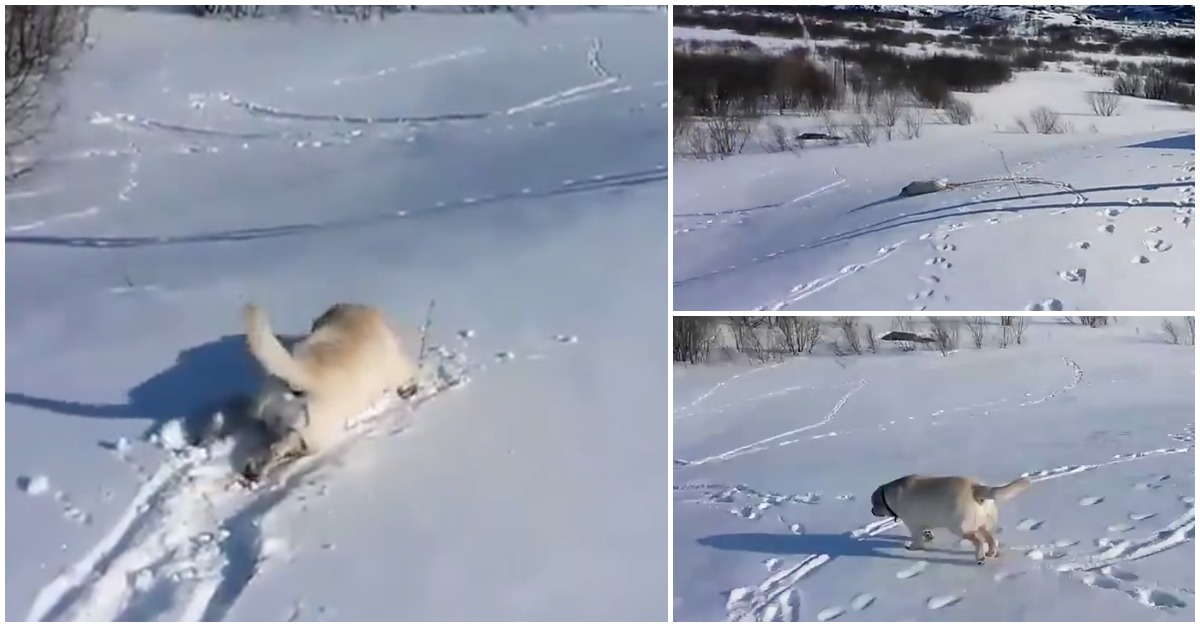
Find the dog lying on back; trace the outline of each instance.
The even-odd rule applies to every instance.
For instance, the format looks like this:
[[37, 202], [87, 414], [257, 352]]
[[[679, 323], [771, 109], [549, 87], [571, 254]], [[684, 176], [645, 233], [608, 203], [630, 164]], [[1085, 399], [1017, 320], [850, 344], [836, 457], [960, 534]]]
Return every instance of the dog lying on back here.
[[999, 487], [989, 487], [969, 478], [960, 476], [942, 477], [908, 475], [879, 486], [871, 496], [872, 514], [879, 517], [893, 517], [901, 521], [909, 529], [911, 540], [905, 547], [911, 550], [923, 549], [926, 542], [932, 540], [932, 530], [939, 528], [947, 529], [973, 544], [977, 563], [983, 564], [985, 557], [999, 557], [999, 544], [995, 537], [998, 521], [997, 503], [1009, 499], [1030, 487], [1030, 481], [1024, 477]]
[[253, 481], [278, 464], [319, 451], [336, 441], [350, 420], [362, 414], [389, 392], [408, 397], [416, 392], [417, 366], [405, 352], [397, 335], [378, 309], [363, 304], [334, 304], [313, 322], [310, 333], [295, 344], [289, 352], [274, 333], [264, 311], [250, 303], [244, 310], [248, 348], [268, 374], [251, 408], [252, 418], [265, 424], [271, 442], [269, 450], [247, 463], [242, 475]]

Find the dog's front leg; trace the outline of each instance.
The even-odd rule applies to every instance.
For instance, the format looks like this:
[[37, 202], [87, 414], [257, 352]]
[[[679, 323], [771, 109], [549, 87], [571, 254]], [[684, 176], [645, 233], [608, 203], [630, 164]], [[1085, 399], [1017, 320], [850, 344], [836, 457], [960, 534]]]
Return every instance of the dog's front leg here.
[[272, 444], [264, 456], [256, 457], [248, 462], [243, 471], [243, 476], [250, 481], [256, 481], [273, 469], [283, 463], [307, 454], [307, 446], [299, 432], [290, 430], [287, 434]]
[[906, 549], [911, 550], [920, 550], [925, 548], [927, 542], [932, 540], [932, 534], [930, 530], [922, 528], [912, 528], [910, 531], [910, 541], [906, 545]]

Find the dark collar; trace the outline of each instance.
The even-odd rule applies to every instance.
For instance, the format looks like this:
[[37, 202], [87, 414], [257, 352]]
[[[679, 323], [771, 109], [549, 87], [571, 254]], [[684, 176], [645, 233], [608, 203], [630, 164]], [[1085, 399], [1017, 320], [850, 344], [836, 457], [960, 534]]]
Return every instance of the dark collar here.
[[886, 490], [880, 490], [880, 496], [881, 502], [888, 513], [894, 518], [898, 520], [900, 518], [888, 504], [886, 500]]

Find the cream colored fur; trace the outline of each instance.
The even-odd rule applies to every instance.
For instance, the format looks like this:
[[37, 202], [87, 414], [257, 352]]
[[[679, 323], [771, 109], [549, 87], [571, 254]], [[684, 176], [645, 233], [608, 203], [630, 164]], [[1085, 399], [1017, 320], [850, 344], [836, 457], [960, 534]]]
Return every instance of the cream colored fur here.
[[[403, 350], [399, 338], [378, 308], [356, 304], [336, 304], [315, 320], [310, 333], [288, 350], [275, 335], [264, 311], [250, 303], [244, 311], [248, 348], [269, 376], [260, 390], [254, 417], [266, 423], [275, 436], [270, 453], [255, 474], [285, 459], [317, 452], [336, 441], [349, 420], [363, 413], [387, 393], [410, 394], [415, 391], [417, 366]], [[300, 416], [284, 415], [287, 406], [297, 410]]]
[[884, 517], [895, 515], [909, 528], [911, 540], [906, 547], [921, 550], [932, 537], [932, 529], [946, 529], [973, 544], [977, 562], [982, 563], [985, 557], [999, 557], [999, 544], [995, 537], [998, 520], [998, 503], [1013, 497], [1031, 486], [1029, 479], [1021, 478], [1000, 487], [989, 487], [967, 477], [938, 477], [909, 475], [880, 486], [872, 495], [872, 514]]

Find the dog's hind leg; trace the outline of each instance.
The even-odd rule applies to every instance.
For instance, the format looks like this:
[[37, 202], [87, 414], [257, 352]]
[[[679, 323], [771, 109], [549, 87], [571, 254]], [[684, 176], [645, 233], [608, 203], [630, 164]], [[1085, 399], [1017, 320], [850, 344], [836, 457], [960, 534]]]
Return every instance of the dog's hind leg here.
[[986, 542], [988, 546], [988, 550], [985, 554], [986, 557], [993, 558], [999, 557], [1000, 553], [999, 544], [994, 535], [990, 530], [985, 527], [981, 527], [978, 532]]
[[963, 538], [971, 542], [975, 550], [975, 557], [978, 564], [983, 565], [986, 554], [985, 548], [986, 544], [980, 537], [980, 532], [976, 531], [964, 533]]
[[242, 473], [245, 478], [251, 481], [255, 481], [279, 465], [303, 456], [308, 453], [308, 447], [300, 433], [296, 431], [289, 431], [287, 434], [272, 444], [267, 452], [263, 455], [255, 457], [246, 464]]

